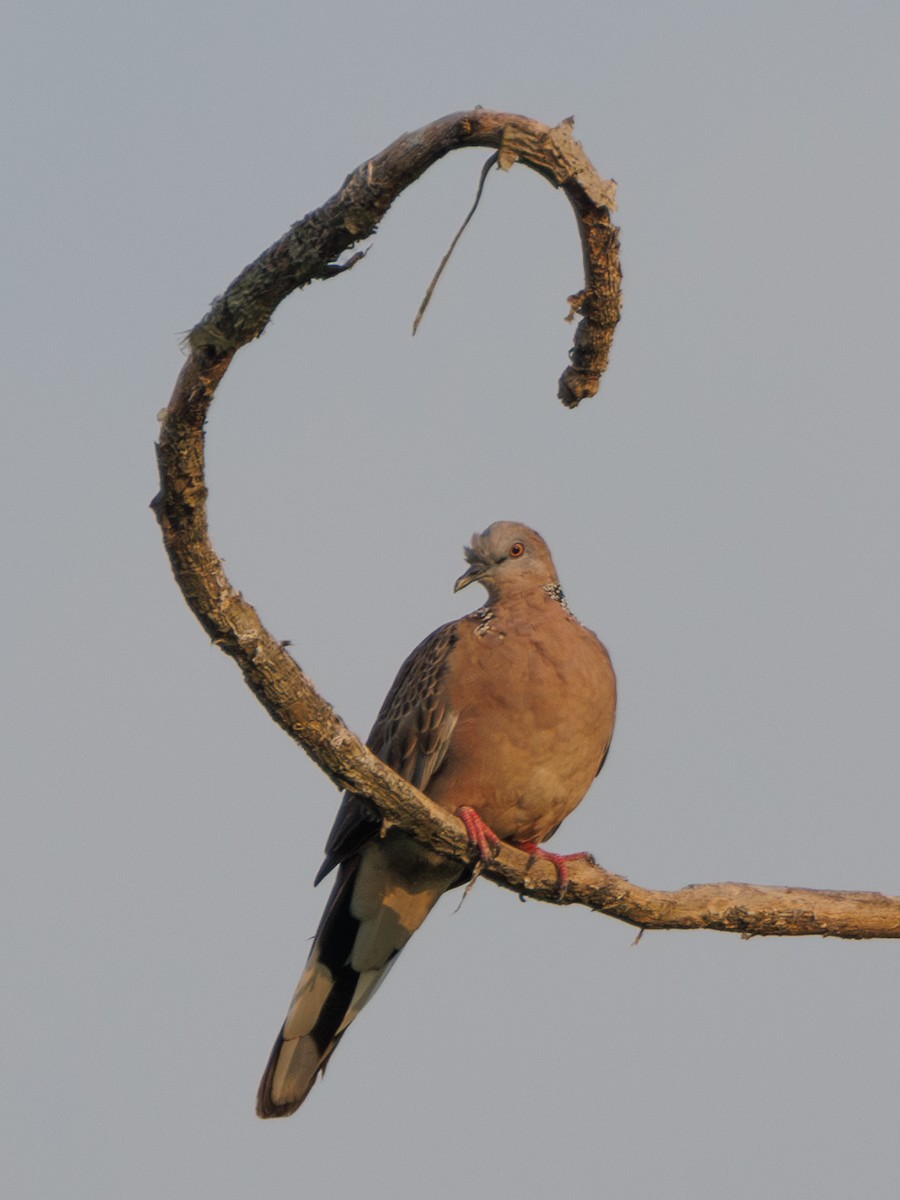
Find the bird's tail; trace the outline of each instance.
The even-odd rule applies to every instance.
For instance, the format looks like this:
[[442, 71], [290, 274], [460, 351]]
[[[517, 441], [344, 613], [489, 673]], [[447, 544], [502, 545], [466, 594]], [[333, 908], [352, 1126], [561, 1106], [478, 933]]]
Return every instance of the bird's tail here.
[[444, 891], [459, 879], [459, 866], [419, 848], [395, 828], [383, 838], [370, 841], [353, 859], [342, 864], [287, 1016], [272, 1051], [257, 1094], [257, 1115], [264, 1118], [290, 1115], [301, 1105], [350, 1023], [374, 993], [397, 956]]

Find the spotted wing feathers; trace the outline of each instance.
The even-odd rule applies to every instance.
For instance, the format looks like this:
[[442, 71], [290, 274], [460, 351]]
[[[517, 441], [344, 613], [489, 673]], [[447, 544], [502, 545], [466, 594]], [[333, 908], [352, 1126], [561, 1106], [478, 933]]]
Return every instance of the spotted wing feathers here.
[[[456, 714], [451, 710], [442, 680], [458, 635], [455, 622], [441, 627], [424, 640], [406, 659], [385, 699], [368, 739], [368, 747], [390, 767], [420, 790], [426, 791], [431, 780], [443, 764], [456, 721]], [[380, 823], [362, 796], [346, 793], [326, 844], [324, 861], [316, 877], [317, 884], [338, 865], [356, 853], [378, 831]]]

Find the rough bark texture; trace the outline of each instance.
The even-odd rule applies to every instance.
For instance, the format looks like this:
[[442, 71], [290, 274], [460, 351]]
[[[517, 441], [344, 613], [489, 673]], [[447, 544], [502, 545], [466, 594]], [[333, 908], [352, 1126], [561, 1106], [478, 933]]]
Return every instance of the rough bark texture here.
[[[521, 116], [476, 110], [448, 116], [401, 138], [352, 173], [337, 194], [298, 223], [239, 275], [187, 338], [189, 354], [163, 418], [157, 453], [162, 487], [153, 503], [177, 582], [191, 608], [215, 644], [236, 660], [246, 681], [270, 714], [338, 785], [368, 795], [386, 821], [401, 826], [430, 847], [467, 862], [471, 856], [462, 825], [389, 770], [346, 727], [282, 645], [264, 629], [255, 610], [230, 583], [211, 544], [207, 526], [203, 428], [216, 389], [238, 348], [261, 334], [278, 304], [293, 290], [347, 268], [336, 260], [360, 240], [370, 237], [395, 198], [426, 169], [454, 148], [483, 145], [497, 150], [499, 165], [507, 169], [517, 161], [534, 169], [564, 191], [576, 214], [584, 254], [585, 288], [569, 301], [580, 318], [570, 363], [560, 380], [559, 396], [569, 408], [597, 391], [621, 309], [617, 231], [610, 221], [615, 185], [599, 178], [572, 133], [571, 120], [552, 128]], [[553, 867], [506, 847], [484, 873], [511, 890], [543, 900], [583, 904], [641, 928], [716, 929], [744, 934], [823, 935], [852, 938], [900, 937], [900, 899], [882, 895], [754, 886], [736, 883], [695, 885], [672, 892], [647, 891], [597, 866], [573, 863], [568, 891], [560, 898]]]

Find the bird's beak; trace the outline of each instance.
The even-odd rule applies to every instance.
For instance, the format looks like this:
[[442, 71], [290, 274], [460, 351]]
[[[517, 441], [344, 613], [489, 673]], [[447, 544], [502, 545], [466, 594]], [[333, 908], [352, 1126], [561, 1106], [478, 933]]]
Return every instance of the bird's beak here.
[[485, 573], [485, 568], [483, 564], [477, 563], [471, 566], [468, 570], [457, 579], [454, 585], [454, 593], [458, 592], [473, 582], [477, 581]]

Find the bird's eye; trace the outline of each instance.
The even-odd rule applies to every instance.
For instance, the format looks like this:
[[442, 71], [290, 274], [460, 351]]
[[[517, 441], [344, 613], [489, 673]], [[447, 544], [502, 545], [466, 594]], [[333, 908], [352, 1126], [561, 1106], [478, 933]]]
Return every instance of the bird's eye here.
[[517, 558], [522, 556], [524, 552], [524, 545], [520, 542], [514, 542], [510, 548], [509, 552], [509, 556], [513, 558]]

